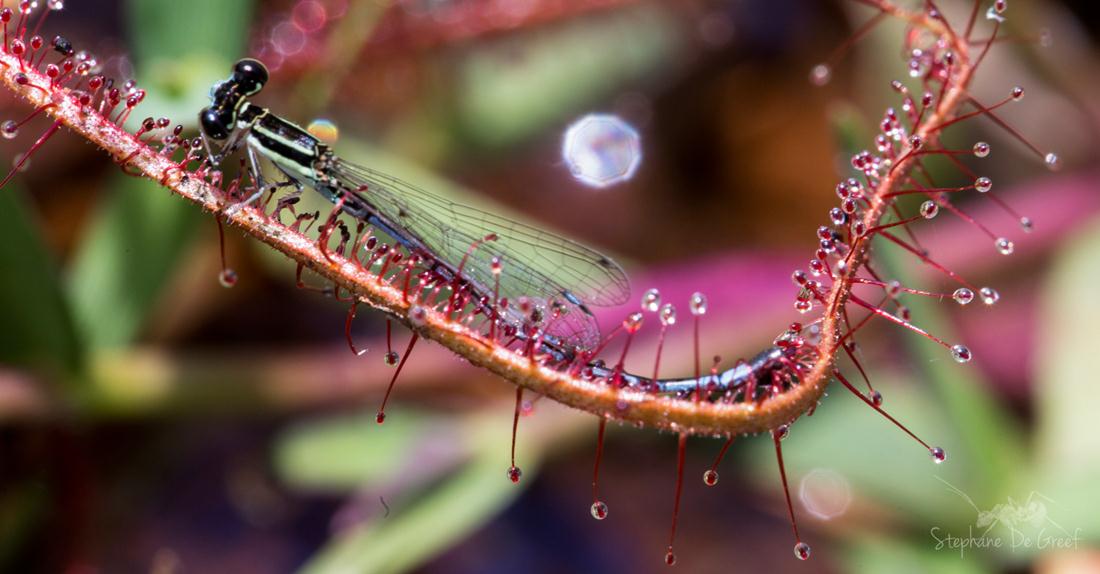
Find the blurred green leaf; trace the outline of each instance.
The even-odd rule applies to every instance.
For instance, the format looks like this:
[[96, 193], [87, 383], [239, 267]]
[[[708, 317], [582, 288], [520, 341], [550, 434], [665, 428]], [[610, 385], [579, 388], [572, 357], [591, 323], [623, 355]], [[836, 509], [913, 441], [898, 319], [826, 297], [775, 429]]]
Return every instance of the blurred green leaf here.
[[335, 417], [294, 426], [278, 441], [274, 464], [282, 480], [294, 487], [315, 490], [334, 490], [349, 491], [391, 476], [400, 467], [394, 462], [404, 460], [407, 454], [413, 451], [418, 438], [430, 431], [428, 419], [403, 409], [400, 416], [392, 417], [383, 425], [377, 425], [374, 414], [349, 417]]
[[1100, 300], [1095, 293], [1100, 281], [1100, 221], [1067, 245], [1055, 264], [1045, 291], [1038, 344], [1037, 419], [1037, 464], [1042, 494], [1054, 500], [1048, 511], [1070, 532], [1081, 527], [1082, 535], [1093, 540], [1100, 539], [1100, 450], [1100, 436], [1095, 427], [1100, 396], [1096, 365], [1097, 341], [1096, 330], [1100, 322]]
[[474, 449], [473, 455], [463, 466], [427, 492], [401, 502], [391, 501], [393, 508], [389, 516], [365, 523], [337, 536], [302, 568], [302, 573], [327, 574], [352, 572], [393, 573], [409, 571], [466, 536], [502, 509], [532, 481], [539, 449], [524, 448], [524, 478], [518, 486], [505, 480], [506, 461], [501, 455], [508, 452], [509, 434], [499, 432], [499, 416], [492, 415], [472, 419], [465, 432], [451, 434], [448, 438], [450, 443]]
[[199, 210], [148, 181], [119, 175], [112, 179], [114, 193], [105, 203], [82, 241], [74, 263], [70, 284], [74, 309], [82, 333], [93, 348], [125, 347], [136, 336], [190, 242], [196, 223], [202, 215]]
[[200, 109], [208, 103], [209, 87], [216, 81], [228, 76], [231, 64], [245, 51], [253, 9], [251, 0], [226, 1], [222, 0], [130, 0], [127, 13], [137, 77], [148, 90], [147, 99], [130, 122], [138, 122], [145, 116], [167, 116], [186, 125], [192, 125]]
[[672, 61], [681, 47], [680, 31], [661, 9], [651, 5], [604, 15], [600, 18], [582, 19], [569, 25], [515, 37], [474, 50], [460, 64], [459, 120], [466, 135], [475, 144], [488, 147], [503, 147], [532, 136], [580, 109]]
[[946, 546], [936, 550], [937, 540], [928, 534], [927, 543], [914, 545], [865, 533], [856, 539], [844, 556], [844, 567], [842, 571], [855, 573], [878, 574], [884, 572], [908, 572], [928, 574], [979, 574], [993, 570], [980, 556], [981, 551], [972, 550], [961, 557], [958, 549], [953, 549]]
[[31, 364], [42, 366], [60, 366], [71, 374], [78, 370], [82, 362], [81, 342], [77, 336], [53, 256], [44, 243], [34, 216], [14, 185], [0, 191], [0, 213], [6, 214], [5, 223], [0, 226], [0, 269], [4, 269], [0, 283], [0, 324], [0, 363]]
[[[75, 259], [70, 287], [79, 326], [92, 347], [118, 347], [130, 343], [138, 333], [189, 246], [200, 215], [199, 210], [163, 191], [151, 182], [116, 175], [107, 187], [115, 193], [107, 200], [88, 229]], [[138, 76], [148, 82], [150, 96], [131, 120], [148, 115], [193, 119], [203, 104], [211, 81], [227, 75], [230, 64], [245, 46], [252, 2], [135, 0], [127, 4]]]

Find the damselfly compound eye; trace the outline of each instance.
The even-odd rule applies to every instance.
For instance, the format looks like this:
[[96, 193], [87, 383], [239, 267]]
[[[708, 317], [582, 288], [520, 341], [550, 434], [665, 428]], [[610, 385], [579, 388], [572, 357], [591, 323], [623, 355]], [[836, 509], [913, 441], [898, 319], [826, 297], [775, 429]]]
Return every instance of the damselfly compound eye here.
[[248, 96], [253, 95], [260, 92], [269, 79], [268, 71], [262, 63], [254, 59], [242, 59], [235, 64], [233, 69], [232, 80], [236, 82], [241, 94]]
[[641, 163], [642, 155], [640, 136], [631, 125], [615, 115], [589, 115], [580, 119], [568, 128], [563, 139], [562, 156], [570, 171], [577, 180], [592, 187], [602, 188], [617, 184], [631, 179]]

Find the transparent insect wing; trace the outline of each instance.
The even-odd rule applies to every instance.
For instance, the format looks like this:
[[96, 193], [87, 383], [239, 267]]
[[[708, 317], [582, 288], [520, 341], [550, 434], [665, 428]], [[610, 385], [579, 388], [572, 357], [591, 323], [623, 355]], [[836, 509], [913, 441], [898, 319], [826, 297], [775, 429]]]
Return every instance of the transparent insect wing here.
[[491, 267], [492, 257], [500, 257], [502, 264], [500, 296], [514, 302], [522, 296], [540, 301], [544, 308], [546, 332], [580, 348], [590, 348], [598, 342], [599, 332], [595, 319], [582, 307], [588, 305], [605, 306], [623, 303], [629, 298], [629, 283], [623, 270], [606, 256], [560, 236], [474, 208], [449, 201], [388, 175], [338, 160], [333, 168], [337, 178], [352, 191], [357, 192], [385, 218], [398, 227], [411, 233], [444, 262], [457, 268], [472, 244], [490, 234], [496, 234], [497, 240], [483, 243], [471, 253], [463, 269], [463, 275], [487, 293], [492, 293], [494, 282]]

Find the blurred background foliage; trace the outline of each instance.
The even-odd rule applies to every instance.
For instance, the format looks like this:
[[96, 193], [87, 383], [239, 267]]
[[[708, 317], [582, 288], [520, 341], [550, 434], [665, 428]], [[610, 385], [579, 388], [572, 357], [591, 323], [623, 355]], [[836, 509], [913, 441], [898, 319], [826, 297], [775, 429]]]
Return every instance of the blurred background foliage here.
[[[661, 572], [675, 474], [674, 437], [611, 425], [602, 477], [610, 518], [596, 523], [588, 512], [596, 420], [536, 399], [520, 423], [521, 484], [506, 481], [512, 388], [428, 345], [410, 359], [385, 426], [373, 424], [373, 414], [392, 370], [383, 365], [384, 320], [362, 313], [354, 334], [371, 352], [354, 358], [343, 341], [344, 305], [294, 287], [292, 264], [230, 231], [228, 257], [242, 279], [232, 291], [220, 288], [214, 220], [148, 182], [124, 177], [102, 154], [71, 137], [58, 137], [0, 199], [0, 570], [26, 572]], [[139, 79], [150, 95], [139, 117], [166, 115], [191, 127], [209, 87], [246, 53], [267, 61], [274, 77], [259, 101], [304, 124], [321, 117], [336, 123], [340, 153], [443, 194], [553, 228], [613, 254], [628, 266], [637, 294], [654, 285], [680, 307], [694, 289], [709, 293], [713, 305], [703, 324], [704, 347], [731, 362], [756, 351], [795, 317], [789, 273], [808, 258], [849, 152], [866, 147], [901, 69], [898, 27], [885, 26], [859, 46], [822, 90], [810, 88], [806, 73], [870, 14], [856, 3], [807, 0], [652, 1], [640, 0], [437, 0], [93, 1], [71, 1], [50, 26], [98, 55], [111, 76]], [[809, 565], [795, 562], [769, 441], [749, 438], [734, 443], [714, 490], [698, 480], [722, 442], [692, 439], [677, 550], [687, 571], [970, 572], [1100, 572], [1100, 440], [1092, 425], [1100, 399], [1093, 356], [1100, 315], [1100, 197], [1097, 193], [1097, 14], [1093, 2], [1012, 2], [1007, 30], [1018, 37], [1049, 36], [1053, 43], [1007, 42], [992, 52], [976, 88], [979, 99], [997, 101], [1015, 84], [1027, 86], [1027, 100], [1003, 113], [1035, 141], [1061, 152], [1067, 167], [1050, 175], [990, 123], [970, 121], [948, 134], [953, 148], [989, 140], [995, 153], [978, 165], [1037, 226], [1028, 237], [989, 204], [970, 200], [964, 207], [1015, 239], [1018, 253], [1003, 259], [980, 234], [944, 214], [918, 231], [941, 262], [1001, 291], [1002, 301], [992, 308], [907, 300], [918, 323], [974, 349], [975, 363], [961, 368], [928, 342], [876, 324], [859, 351], [892, 413], [949, 454], [948, 464], [936, 467], [906, 437], [842, 390], [794, 428], [784, 450], [803, 529], [815, 552]], [[590, 112], [616, 113], [641, 132], [645, 160], [634, 180], [602, 191], [572, 180], [560, 157], [561, 135], [570, 122]], [[935, 292], [949, 285], [885, 246], [879, 250], [891, 274]], [[937, 548], [937, 536], [983, 536], [983, 517], [999, 519], [985, 537], [1005, 541], [1001, 548]], [[689, 370], [690, 339], [681, 331], [665, 350], [667, 372]], [[641, 339], [628, 363], [640, 369], [650, 362], [655, 340]], [[29, 133], [3, 145], [5, 164], [32, 140]], [[967, 2], [939, 1], [950, 18], [963, 19]], [[0, 104], [5, 119], [27, 111], [7, 97]], [[634, 306], [601, 315], [610, 326]], [[1069, 549], [1048, 547], [1068, 535], [1078, 538]]]

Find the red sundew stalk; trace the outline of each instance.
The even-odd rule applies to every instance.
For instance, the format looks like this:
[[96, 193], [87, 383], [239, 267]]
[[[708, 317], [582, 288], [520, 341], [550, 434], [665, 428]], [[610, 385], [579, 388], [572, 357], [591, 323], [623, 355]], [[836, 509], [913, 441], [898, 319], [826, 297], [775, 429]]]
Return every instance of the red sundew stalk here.
[[[124, 158], [133, 171], [209, 211], [296, 261], [301, 266], [348, 292], [362, 302], [386, 313], [414, 330], [414, 337], [432, 339], [478, 366], [483, 367], [525, 389], [574, 408], [652, 428], [672, 430], [683, 436], [767, 432], [796, 419], [818, 404], [830, 379], [837, 351], [832, 346], [844, 331], [842, 310], [849, 299], [854, 279], [867, 262], [870, 236], [851, 239], [847, 265], [829, 270], [834, 275], [832, 284], [813, 294], [830, 311], [820, 318], [820, 344], [799, 385], [764, 401], [747, 403], [677, 399], [586, 380], [574, 371], [547, 367], [501, 345], [486, 341], [483, 334], [429, 307], [418, 307], [415, 322], [408, 317], [418, 297], [408, 298], [407, 290], [383, 281], [353, 258], [326, 251], [321, 243], [301, 232], [303, 217], [286, 227], [254, 205], [227, 211], [226, 192], [145, 143], [92, 108], [85, 114], [74, 92], [52, 84], [50, 78], [30, 67], [19, 73], [26, 61], [6, 51], [0, 52], [0, 79], [6, 88], [37, 107], [53, 104], [45, 113], [74, 132], [111, 154], [116, 161]], [[941, 38], [955, 54], [948, 86], [914, 134], [925, 146], [938, 147], [939, 127], [952, 120], [969, 97], [967, 91], [973, 72], [966, 42], [926, 13], [904, 10], [882, 0], [867, 3], [910, 26]], [[915, 158], [902, 159], [860, 199], [866, 206], [858, 217], [866, 230], [875, 227], [894, 203], [883, 197], [902, 188], [917, 162]], [[107, 92], [100, 102], [104, 109], [114, 109], [118, 103]], [[315, 214], [303, 216], [311, 225], [319, 219]], [[92, 87], [92, 94], [102, 93], [103, 84]], [[887, 231], [874, 235], [892, 237]]]

